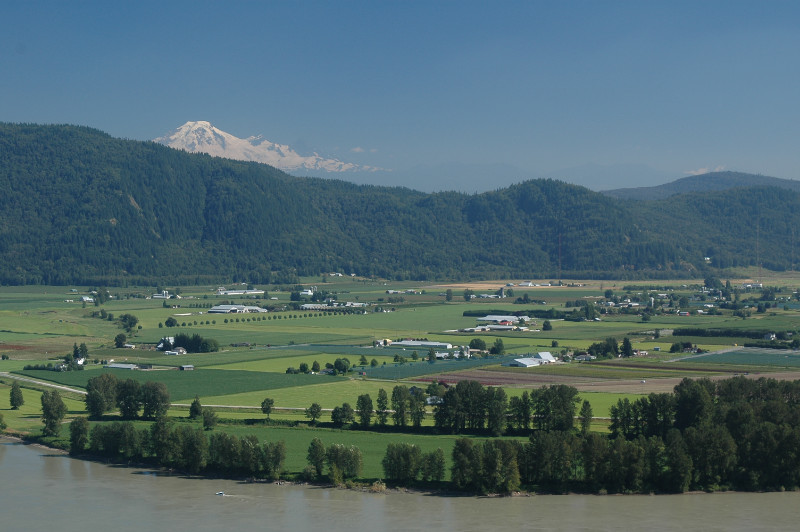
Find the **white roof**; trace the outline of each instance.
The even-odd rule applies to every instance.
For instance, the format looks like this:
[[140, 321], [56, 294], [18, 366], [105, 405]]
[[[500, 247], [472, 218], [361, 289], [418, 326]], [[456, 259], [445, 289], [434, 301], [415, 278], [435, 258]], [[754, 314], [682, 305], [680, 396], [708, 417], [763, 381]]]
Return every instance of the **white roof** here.
[[506, 366], [527, 367], [533, 367], [541, 365], [542, 361], [538, 359], [532, 358], [520, 358], [506, 363], [502, 365]]
[[137, 365], [133, 364], [111, 363], [106, 366], [107, 368], [116, 369], [125, 369], [132, 370], [137, 369]]
[[550, 352], [540, 352], [535, 355], [534, 354], [534, 358], [545, 361], [550, 362], [555, 362], [555, 358], [553, 356]]
[[517, 323], [520, 319], [526, 322], [530, 320], [529, 316], [500, 315], [488, 315], [481, 318], [477, 318], [477, 321], [485, 321], [496, 322], [507, 321]]
[[426, 341], [404, 340], [403, 341], [393, 342], [392, 346], [393, 345], [397, 346], [416, 347], [430, 347], [448, 349], [452, 349], [452, 344], [444, 342]]

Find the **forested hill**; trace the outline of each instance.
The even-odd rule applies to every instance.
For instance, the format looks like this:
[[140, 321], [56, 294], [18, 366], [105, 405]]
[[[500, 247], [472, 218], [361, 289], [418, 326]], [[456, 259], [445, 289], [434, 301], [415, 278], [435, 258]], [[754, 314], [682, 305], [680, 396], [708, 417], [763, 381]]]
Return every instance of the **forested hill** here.
[[665, 199], [678, 194], [687, 194], [699, 192], [722, 191], [737, 188], [768, 187], [775, 187], [800, 192], [800, 181], [738, 172], [724, 171], [686, 177], [661, 185], [649, 187], [628, 188], [603, 191], [606, 195], [621, 199], [646, 200], [652, 200]]
[[755, 264], [756, 224], [760, 227], [761, 262], [778, 270], [790, 267], [790, 256], [786, 250], [800, 219], [800, 195], [773, 188], [738, 190], [676, 197], [658, 202], [626, 202], [554, 180], [530, 181], [477, 196], [451, 192], [427, 194], [406, 189], [358, 185], [336, 180], [293, 177], [263, 164], [245, 163], [177, 151], [154, 143], [120, 140], [86, 127], [0, 124], [0, 283], [96, 284], [217, 282], [237, 280], [259, 283], [292, 282], [296, 276], [336, 271], [397, 279], [444, 279], [554, 277], [632, 278], [704, 275], [706, 255], [719, 266]]

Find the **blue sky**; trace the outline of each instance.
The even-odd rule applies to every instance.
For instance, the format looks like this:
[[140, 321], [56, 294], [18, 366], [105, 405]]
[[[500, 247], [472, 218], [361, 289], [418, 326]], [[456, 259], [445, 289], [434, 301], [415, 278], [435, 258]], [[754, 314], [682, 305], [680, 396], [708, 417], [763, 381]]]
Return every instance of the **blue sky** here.
[[[205, 120], [239, 137], [261, 134], [272, 141], [354, 162], [399, 170], [449, 164], [480, 165], [491, 184], [491, 168], [498, 164], [518, 179], [584, 172], [601, 167], [631, 173], [638, 186], [675, 179], [705, 169], [720, 168], [800, 179], [800, 3], [715, 1], [670, 2], [550, 2], [390, 1], [216, 2], [196, 1], [122, 2], [8, 1], [0, 9], [0, 121], [85, 124], [119, 137], [143, 140], [158, 137], [190, 120]], [[609, 179], [591, 184], [596, 190], [620, 185]]]

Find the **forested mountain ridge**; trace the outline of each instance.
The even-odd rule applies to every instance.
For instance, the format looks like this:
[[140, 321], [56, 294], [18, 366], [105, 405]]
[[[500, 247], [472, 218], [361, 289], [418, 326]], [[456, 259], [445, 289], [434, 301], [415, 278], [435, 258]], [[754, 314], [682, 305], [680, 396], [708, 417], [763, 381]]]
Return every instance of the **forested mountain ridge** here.
[[648, 187], [626, 188], [603, 191], [603, 194], [620, 199], [649, 200], [665, 199], [678, 194], [685, 194], [702, 192], [721, 191], [737, 188], [766, 187], [775, 187], [800, 192], [800, 181], [738, 172], [723, 171], [685, 177], [662, 185]]
[[450, 192], [427, 194], [406, 189], [353, 184], [337, 180], [293, 177], [269, 166], [181, 152], [154, 143], [122, 140], [86, 127], [0, 124], [0, 283], [96, 284], [241, 281], [257, 283], [291, 282], [297, 276], [332, 271], [398, 279], [446, 279], [550, 277], [634, 278], [702, 275], [709, 255], [713, 266], [755, 265], [755, 222], [760, 219], [761, 262], [778, 270], [791, 267], [786, 247], [800, 218], [800, 194], [770, 188], [679, 196], [657, 202], [624, 202], [580, 187], [551, 180], [529, 181], [491, 192], [473, 195]]

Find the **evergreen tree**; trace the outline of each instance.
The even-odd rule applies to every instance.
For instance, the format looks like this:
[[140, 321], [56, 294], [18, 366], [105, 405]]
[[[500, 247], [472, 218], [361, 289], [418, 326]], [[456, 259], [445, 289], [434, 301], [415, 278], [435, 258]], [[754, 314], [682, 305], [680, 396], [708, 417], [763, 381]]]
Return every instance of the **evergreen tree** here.
[[189, 419], [198, 419], [202, 417], [203, 409], [200, 401], [199, 396], [195, 396], [195, 397], [190, 406], [189, 413]]
[[621, 349], [621, 353], [623, 357], [627, 358], [633, 356], [633, 350], [632, 345], [628, 337], [624, 337]]

